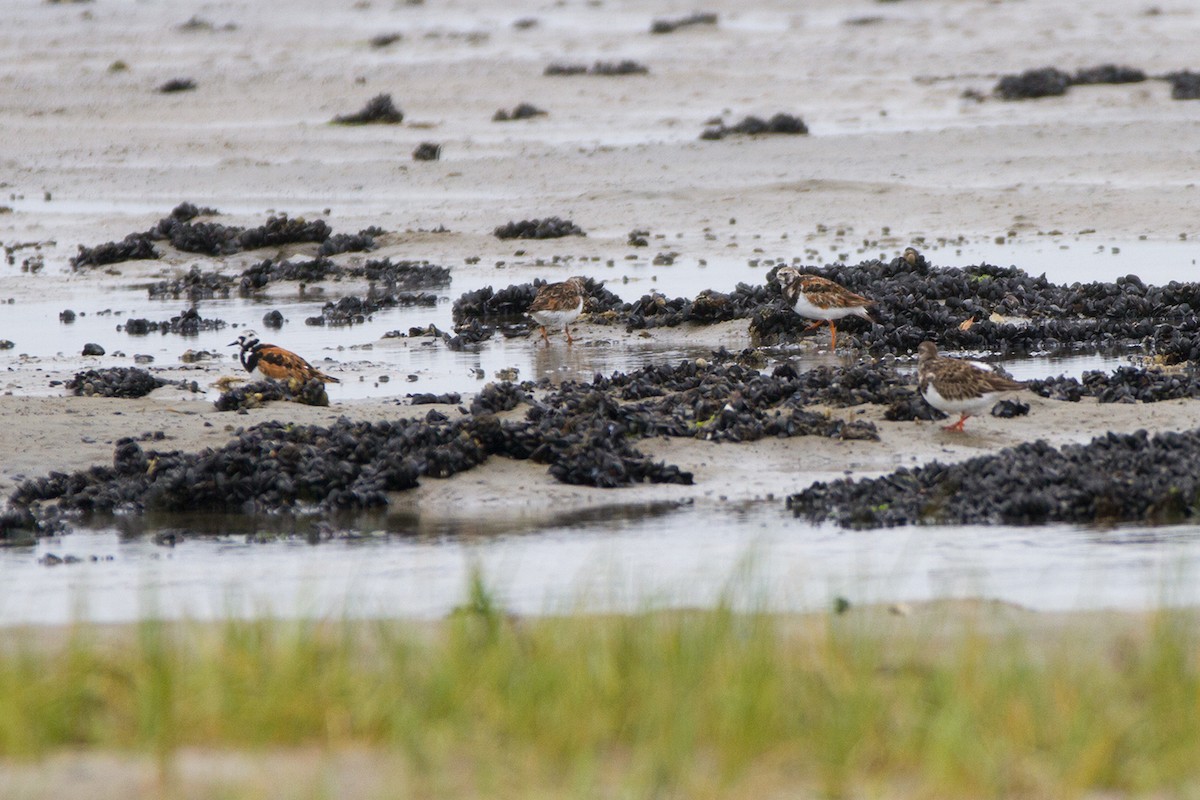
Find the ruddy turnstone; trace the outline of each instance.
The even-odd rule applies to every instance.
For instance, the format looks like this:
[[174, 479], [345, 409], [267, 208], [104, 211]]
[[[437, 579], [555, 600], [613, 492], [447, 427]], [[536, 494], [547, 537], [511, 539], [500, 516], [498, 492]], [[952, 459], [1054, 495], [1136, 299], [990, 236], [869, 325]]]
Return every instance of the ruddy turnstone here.
[[831, 348], [836, 349], [836, 320], [852, 315], [860, 316], [870, 321], [874, 321], [866, 309], [875, 302], [852, 292], [835, 282], [818, 276], [805, 274], [793, 267], [784, 267], [777, 272], [776, 278], [786, 300], [801, 317], [818, 320], [804, 330], [811, 330], [825, 323], [829, 324], [832, 333]]
[[919, 391], [925, 401], [938, 410], [948, 414], [959, 413], [961, 418], [955, 424], [944, 426], [945, 430], [963, 431], [965, 420], [986, 410], [1004, 393], [1024, 389], [1026, 384], [1011, 380], [993, 371], [985, 365], [938, 355], [937, 347], [932, 341], [925, 341], [918, 346], [918, 369]]
[[303, 384], [314, 378], [325, 383], [340, 383], [340, 379], [328, 375], [311, 366], [305, 359], [295, 353], [273, 344], [261, 343], [254, 331], [246, 331], [228, 346], [240, 346], [239, 360], [248, 372], [256, 373], [266, 378]]
[[540, 326], [543, 339], [549, 346], [547, 327], [557, 328], [562, 326], [569, 344], [574, 342], [568, 327], [571, 322], [578, 318], [582, 311], [586, 292], [584, 278], [576, 276], [562, 282], [544, 285], [538, 291], [527, 312]]

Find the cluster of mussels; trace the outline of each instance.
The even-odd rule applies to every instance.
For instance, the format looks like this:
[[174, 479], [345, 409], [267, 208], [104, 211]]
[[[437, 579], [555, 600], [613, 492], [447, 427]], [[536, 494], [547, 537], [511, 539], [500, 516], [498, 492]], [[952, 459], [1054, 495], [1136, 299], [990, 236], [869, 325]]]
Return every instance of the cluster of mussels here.
[[373, 287], [366, 298], [350, 295], [335, 301], [329, 301], [322, 308], [320, 315], [307, 317], [304, 324], [319, 326], [343, 326], [363, 323], [373, 314], [383, 309], [400, 307], [423, 306], [436, 306], [438, 298], [436, 294], [425, 292], [420, 293], [408, 292], [391, 293], [377, 290]]
[[[1109, 349], [1139, 341], [1171, 360], [1192, 360], [1200, 356], [1200, 284], [1172, 282], [1164, 286], [1147, 286], [1134, 275], [1109, 283], [1051, 284], [1044, 276], [1034, 277], [1015, 267], [978, 266], [934, 268], [921, 257], [911, 263], [899, 257], [889, 263], [875, 262], [807, 269], [877, 301], [870, 311], [880, 324], [849, 318], [845, 327], [857, 334], [863, 347], [873, 353], [912, 353], [923, 340], [934, 340], [945, 350], [984, 350], [995, 353], [1025, 353], [1076, 348]], [[751, 322], [751, 332], [769, 339], [772, 310], [767, 308]]]
[[[407, 333], [399, 331], [392, 331], [384, 334], [384, 338], [423, 337], [440, 338], [448, 349], [453, 351], [478, 350], [481, 343], [491, 339], [496, 329], [482, 324], [477, 318], [457, 327], [454, 333], [443, 331], [433, 324], [424, 327], [416, 326], [410, 328]], [[522, 327], [513, 335], [528, 333], [528, 327]]]
[[[1081, 69], [1072, 74], [1053, 67], [1046, 67], [1028, 70], [1020, 74], [1003, 76], [994, 88], [994, 94], [1004, 100], [1021, 100], [1064, 95], [1072, 85], [1122, 84], [1142, 82], [1150, 77], [1141, 69], [1111, 64], [1104, 64], [1091, 68]], [[1153, 77], [1167, 82], [1172, 86], [1171, 97], [1177, 100], [1200, 99], [1200, 74], [1185, 70]]]
[[323, 381], [315, 378], [305, 382], [265, 380], [252, 382], [224, 391], [214, 403], [217, 411], [241, 411], [260, 407], [267, 402], [285, 400], [315, 406], [329, 406], [329, 399]]
[[[637, 449], [636, 441], [655, 436], [686, 437], [718, 442], [811, 435], [852, 439], [878, 439], [874, 426], [867, 421], [838, 419], [805, 406], [890, 402], [913, 391], [893, 369], [876, 365], [798, 373], [786, 364], [767, 376], [728, 353], [716, 353], [711, 361], [688, 361], [559, 385], [504, 382], [489, 384], [474, 399], [468, 414], [452, 420], [435, 410], [422, 419], [375, 423], [340, 420], [327, 427], [269, 422], [240, 431], [225, 447], [196, 453], [150, 450], [131, 438], [118, 442], [112, 467], [96, 467], [69, 475], [57, 473], [24, 482], [10, 498], [14, 510], [44, 513], [130, 510], [283, 510], [365, 508], [387, 503], [387, 493], [415, 487], [421, 477], [446, 477], [472, 468], [494, 455], [546, 464], [554, 479], [571, 484], [616, 488], [638, 482], [692, 483], [692, 475], [676, 466], [655, 461]], [[282, 383], [262, 382], [229, 392], [219, 401], [229, 409], [250, 406], [292, 391]], [[314, 380], [296, 391], [324, 393], [323, 385]], [[523, 404], [530, 406], [522, 418], [500, 417]]]
[[193, 266], [189, 271], [179, 278], [172, 280], [164, 280], [151, 285], [148, 289], [150, 299], [178, 299], [185, 298], [191, 301], [229, 297], [233, 279], [218, 272], [202, 272], [198, 266]]
[[1004, 75], [993, 90], [996, 95], [1005, 100], [1019, 100], [1064, 95], [1072, 85], [1116, 84], [1141, 82], [1146, 80], [1146, 74], [1139, 69], [1109, 64], [1078, 70], [1074, 75], [1054, 67], [1032, 69], [1016, 75]]
[[250, 228], [195, 221], [197, 217], [215, 214], [215, 210], [182, 203], [147, 231], [131, 233], [120, 242], [111, 242], [92, 247], [79, 246], [77, 255], [70, 260], [73, 268], [92, 267], [136, 259], [156, 259], [161, 256], [154, 246], [155, 241], [167, 241], [178, 250], [214, 256], [228, 255], [247, 250], [309, 242], [330, 246], [321, 252], [326, 255], [358, 249], [369, 249], [374, 246], [373, 236], [383, 232], [373, 227], [355, 235], [347, 235], [331, 240], [332, 229], [322, 220], [310, 222], [285, 215], [271, 217], [261, 226]]
[[732, 126], [726, 126], [720, 118], [711, 121], [712, 127], [706, 128], [699, 137], [703, 140], [718, 140], [734, 135], [745, 135], [750, 136], [770, 134], [805, 135], [810, 131], [801, 118], [785, 113], [777, 113], [767, 120], [751, 115]]
[[573, 235], [586, 236], [585, 232], [578, 226], [570, 220], [565, 220], [556, 216], [547, 218], [516, 221], [511, 221], [494, 229], [494, 235], [499, 239], [539, 239], [560, 238]]
[[627, 59], [615, 62], [597, 61], [590, 67], [584, 64], [572, 63], [568, 64], [560, 63], [553, 63], [545, 67], [543, 72], [544, 76], [572, 76], [579, 75], [612, 76], [644, 75], [649, 73], [649, 68], [637, 61]]
[[65, 387], [77, 396], [94, 396], [124, 398], [136, 398], [144, 396], [168, 383], [139, 368], [116, 367], [97, 370], [92, 369], [76, 373], [73, 379], [66, 382]]
[[190, 308], [167, 320], [153, 321], [143, 318], [129, 319], [119, 328], [132, 335], [147, 335], [151, 333], [174, 334], [193, 336], [203, 331], [220, 330], [228, 325], [224, 320], [202, 318], [196, 308]]
[[404, 118], [403, 112], [395, 106], [390, 94], [382, 93], [370, 99], [359, 111], [352, 114], [336, 116], [332, 121], [333, 124], [350, 125], [381, 124], [400, 124]]
[[[1084, 348], [1110, 350], [1135, 342], [1146, 345], [1167, 362], [1200, 361], [1200, 283], [1174, 283], [1150, 287], [1133, 275], [1108, 283], [1053, 284], [1043, 276], [1034, 277], [1017, 268], [986, 265], [963, 267], [933, 267], [922, 255], [883, 261], [871, 260], [859, 264], [804, 268], [806, 272], [830, 279], [877, 302], [870, 310], [878, 325], [853, 317], [840, 321], [839, 328], [855, 335], [861, 348], [874, 355], [913, 353], [922, 340], [936, 340], [942, 349], [985, 351], [1000, 354], [1022, 354]], [[798, 337], [809, 324], [787, 305], [774, 278], [777, 266], [762, 285], [739, 284], [731, 293], [705, 291], [693, 299], [646, 295], [628, 304], [589, 280], [585, 310], [596, 324], [621, 324], [630, 329], [710, 323], [749, 318], [750, 343], [763, 347]], [[526, 313], [540, 283], [510, 286], [496, 292], [489, 288], [462, 295], [452, 306], [456, 326], [476, 318], [488, 322], [518, 320]]]
[[1061, 376], [1027, 381], [1028, 388], [1041, 396], [1075, 403], [1085, 396], [1097, 398], [1100, 403], [1156, 402], [1175, 399], [1200, 397], [1200, 375], [1193, 366], [1177, 370], [1162, 370], [1123, 366], [1110, 373], [1102, 371], [1085, 371], [1080, 379]]
[[392, 290], [409, 290], [444, 286], [450, 283], [450, 269], [424, 261], [405, 260], [394, 262], [389, 258], [369, 260], [360, 265], [342, 266], [323, 255], [314, 259], [301, 261], [274, 261], [270, 259], [259, 262], [244, 270], [240, 278], [240, 290], [244, 295], [264, 289], [271, 281], [293, 281], [313, 283], [331, 279], [355, 278], [380, 283]]
[[[1041, 440], [952, 465], [935, 462], [914, 469], [903, 468], [880, 478], [816, 483], [787, 500], [795, 515], [814, 521], [831, 520], [844, 527], [868, 528], [914, 524], [1037, 524], [1060, 522], [1079, 524], [1137, 522], [1165, 524], [1194, 520], [1200, 515], [1200, 476], [1194, 468], [1200, 456], [1200, 430], [1149, 435], [1144, 430], [1131, 434], [1106, 434], [1086, 444], [1055, 448]], [[1114, 491], [1114, 477], [1118, 474], [1120, 491]]]
[[[527, 321], [525, 316], [537, 293], [547, 282], [539, 279], [530, 284], [513, 285], [497, 291], [489, 286], [463, 294], [452, 304], [452, 316], [456, 329], [477, 323], [492, 325]], [[584, 282], [585, 289], [584, 310], [594, 315], [603, 315], [623, 307], [624, 303], [618, 296], [603, 287], [603, 282], [585, 277]]]

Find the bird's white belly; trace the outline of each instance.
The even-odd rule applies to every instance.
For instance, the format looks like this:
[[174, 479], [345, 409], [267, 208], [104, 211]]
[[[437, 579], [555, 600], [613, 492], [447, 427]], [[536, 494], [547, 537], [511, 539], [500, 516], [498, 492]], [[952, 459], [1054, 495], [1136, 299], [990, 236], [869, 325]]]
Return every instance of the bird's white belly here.
[[840, 307], [832, 306], [828, 308], [821, 308], [811, 303], [807, 297], [801, 293], [796, 300], [794, 307], [795, 312], [801, 316], [809, 319], [832, 320], [840, 319], [852, 315], [863, 315], [861, 307]]
[[931, 381], [922, 394], [925, 400], [934, 408], [948, 414], [956, 414], [977, 415], [987, 412], [1004, 392], [990, 392], [981, 396], [957, 400], [950, 400], [942, 396]]
[[577, 306], [571, 309], [557, 310], [543, 310], [530, 312], [530, 316], [540, 325], [553, 329], [562, 328], [579, 317], [583, 306], [582, 302]]

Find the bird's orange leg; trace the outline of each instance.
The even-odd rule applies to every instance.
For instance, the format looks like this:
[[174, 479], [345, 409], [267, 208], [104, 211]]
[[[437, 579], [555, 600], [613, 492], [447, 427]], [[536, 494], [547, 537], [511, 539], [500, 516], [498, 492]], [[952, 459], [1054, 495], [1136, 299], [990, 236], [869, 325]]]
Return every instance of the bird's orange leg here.
[[951, 425], [943, 426], [943, 429], [947, 431], [956, 431], [961, 433], [965, 433], [964, 426], [966, 419], [971, 415], [965, 414], [961, 414], [960, 419], [955, 423]]
[[547, 347], [549, 347], [550, 343], [545, 325], [541, 326], [541, 331], [542, 337]]
[[819, 320], [802, 329], [804, 333], [815, 329], [826, 323], [826, 320]]
[[574, 340], [571, 335], [569, 328], [569, 324], [564, 324], [564, 333], [565, 333], [568, 345], [572, 344]]
[[831, 342], [831, 350], [836, 350], [836, 325], [833, 320], [829, 320], [829, 323], [831, 330], [832, 337]]

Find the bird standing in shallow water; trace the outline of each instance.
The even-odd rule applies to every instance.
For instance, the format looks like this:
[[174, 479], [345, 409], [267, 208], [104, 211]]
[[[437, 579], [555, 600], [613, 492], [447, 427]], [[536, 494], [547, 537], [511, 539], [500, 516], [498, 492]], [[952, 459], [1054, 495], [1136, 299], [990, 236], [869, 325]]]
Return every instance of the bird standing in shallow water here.
[[261, 343], [254, 331], [246, 331], [228, 346], [240, 346], [239, 358], [243, 367], [248, 371], [270, 379], [297, 383], [302, 385], [314, 378], [324, 383], [341, 383], [338, 378], [330, 376], [311, 366], [305, 359], [293, 352], [273, 344]]
[[549, 347], [547, 327], [557, 328], [562, 326], [569, 345], [574, 341], [569, 330], [569, 324], [580, 316], [582, 312], [586, 293], [584, 278], [576, 276], [563, 282], [544, 285], [538, 291], [527, 312], [540, 326], [543, 339]]
[[929, 405], [947, 414], [957, 413], [961, 415], [957, 422], [943, 429], [963, 432], [966, 419], [987, 410], [1003, 393], [1023, 389], [1026, 385], [970, 362], [938, 355], [937, 347], [932, 341], [925, 341], [918, 346], [918, 370], [919, 392]]
[[805, 318], [818, 320], [804, 330], [811, 330], [826, 322], [831, 330], [831, 348], [836, 349], [836, 320], [853, 315], [875, 322], [866, 309], [875, 302], [850, 291], [833, 281], [818, 276], [806, 274], [793, 267], [784, 267], [777, 272], [776, 278], [785, 299], [797, 314]]

